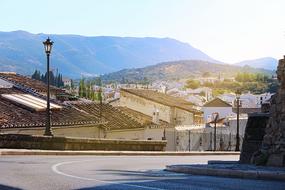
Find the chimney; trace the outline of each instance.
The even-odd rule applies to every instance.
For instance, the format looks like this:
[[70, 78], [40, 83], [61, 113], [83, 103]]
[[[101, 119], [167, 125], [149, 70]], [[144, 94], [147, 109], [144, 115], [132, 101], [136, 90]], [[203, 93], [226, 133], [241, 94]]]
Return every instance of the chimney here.
[[159, 110], [157, 109], [155, 109], [153, 113], [153, 115], [152, 122], [156, 124], [159, 124]]

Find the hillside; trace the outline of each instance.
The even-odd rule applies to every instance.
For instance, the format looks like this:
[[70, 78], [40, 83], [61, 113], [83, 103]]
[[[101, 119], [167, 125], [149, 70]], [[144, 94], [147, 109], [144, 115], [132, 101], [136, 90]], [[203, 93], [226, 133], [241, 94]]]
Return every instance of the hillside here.
[[0, 32], [0, 71], [14, 71], [23, 74], [31, 74], [36, 69], [44, 71], [46, 67], [45, 56], [42, 43], [48, 36], [54, 41], [54, 45], [52, 54], [51, 65], [53, 69], [58, 68], [61, 73], [65, 76], [76, 77], [80, 77], [81, 74], [88, 75], [102, 74], [116, 71], [127, 68], [137, 68], [152, 65], [160, 62], [189, 59], [196, 59], [217, 62], [201, 51], [186, 43], [181, 42], [174, 39], [166, 38], [158, 38], [112, 37], [106, 36], [92, 37], [88, 37], [76, 35], [59, 35], [33, 34], [23, 31], [15, 31], [13, 32]]
[[266, 57], [262, 58], [250, 60], [247, 60], [237, 63], [234, 64], [240, 66], [245, 66], [247, 65], [254, 68], [262, 68], [270, 70], [276, 70], [277, 68], [278, 60], [274, 59], [276, 58], [269, 57]]
[[109, 81], [120, 81], [124, 80], [131, 81], [141, 81], [145, 78], [151, 81], [160, 80], [171, 80], [189, 78], [197, 77], [202, 75], [203, 73], [208, 72], [213, 76], [231, 77], [235, 76], [239, 72], [262, 73], [264, 73], [269, 75], [273, 75], [273, 71], [262, 69], [258, 69], [247, 66], [242, 67], [233, 65], [225, 64], [217, 64], [205, 61], [197, 60], [183, 60], [181, 61], [165, 62], [157, 64], [158, 65], [148, 66], [143, 68], [133, 69], [126, 69], [116, 72], [104, 75], [102, 80]]

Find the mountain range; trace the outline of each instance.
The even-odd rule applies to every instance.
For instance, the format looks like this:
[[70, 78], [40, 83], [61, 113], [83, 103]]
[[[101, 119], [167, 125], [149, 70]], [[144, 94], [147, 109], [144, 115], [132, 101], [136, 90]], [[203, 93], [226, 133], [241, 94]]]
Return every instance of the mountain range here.
[[278, 61], [277, 59], [270, 57], [264, 57], [262, 58], [250, 60], [246, 60], [238, 63], [235, 63], [235, 65], [242, 66], [248, 65], [248, 66], [256, 68], [262, 68], [270, 70], [275, 70], [277, 69]]
[[[145, 67], [157, 64], [157, 63], [182, 60], [200, 60], [209, 63], [216, 63], [221, 64], [221, 62], [212, 58], [200, 50], [193, 47], [190, 44], [181, 42], [177, 40], [169, 38], [159, 38], [147, 37], [143, 38], [131, 37], [121, 37], [103, 36], [91, 37], [76, 35], [38, 34], [34, 34], [24, 31], [15, 31], [11, 32], [0, 32], [0, 71], [12, 71], [27, 75], [30, 75], [37, 69], [44, 72], [46, 68], [46, 59], [42, 42], [49, 36], [54, 42], [51, 58], [51, 68], [55, 70], [57, 69], [65, 76], [74, 78], [78, 78], [83, 75], [89, 76], [114, 72], [124, 69], [132, 69]], [[240, 65], [246, 64], [242, 62]], [[249, 65], [253, 64], [253, 60], [250, 64]]]
[[144, 38], [128, 37], [112, 37], [106, 36], [90, 37], [75, 35], [57, 35], [33, 34], [23, 31], [16, 31], [12, 32], [0, 32], [0, 71], [15, 71], [24, 74], [30, 74], [36, 69], [44, 71], [46, 66], [45, 56], [42, 42], [49, 36], [54, 42], [51, 61], [51, 65], [54, 69], [58, 68], [61, 73], [69, 76], [78, 77], [82, 74], [87, 75], [108, 73], [120, 70], [126, 68], [136, 68], [151, 65], [165, 61], [171, 61], [185, 59], [196, 59], [214, 62], [218, 62], [199, 50], [186, 43], [183, 43], [171, 38], [154, 38], [148, 37]]
[[130, 69], [125, 69], [115, 72], [107, 74], [102, 76], [103, 80], [107, 82], [114, 81], [127, 82], [125, 81], [134, 82], [138, 82], [146, 80], [148, 81], [165, 80], [176, 80], [193, 78], [200, 77], [206, 74], [210, 77], [224, 77], [226, 78], [231, 77], [235, 77], [238, 72], [261, 73], [268, 75], [273, 75], [274, 73], [273, 71], [264, 69], [256, 68], [251, 67], [246, 65], [242, 67], [234, 65], [213, 63], [205, 61], [197, 60], [183, 60], [177, 61], [165, 62], [150, 66], [142, 68]]

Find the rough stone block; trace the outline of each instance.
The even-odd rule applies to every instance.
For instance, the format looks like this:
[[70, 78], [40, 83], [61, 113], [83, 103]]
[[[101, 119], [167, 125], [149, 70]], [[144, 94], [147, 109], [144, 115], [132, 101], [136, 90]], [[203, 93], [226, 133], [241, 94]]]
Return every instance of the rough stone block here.
[[14, 134], [0, 134], [0, 148], [11, 148], [32, 149], [55, 150], [110, 150], [143, 151], [161, 151], [165, 150], [166, 141], [161, 141], [139, 140], [131, 140], [109, 139], [81, 139], [77, 138], [55, 137], [37, 136]]
[[270, 154], [267, 162], [266, 165], [269, 166], [280, 167], [284, 167], [285, 165], [285, 154], [271, 154], [271, 156]]

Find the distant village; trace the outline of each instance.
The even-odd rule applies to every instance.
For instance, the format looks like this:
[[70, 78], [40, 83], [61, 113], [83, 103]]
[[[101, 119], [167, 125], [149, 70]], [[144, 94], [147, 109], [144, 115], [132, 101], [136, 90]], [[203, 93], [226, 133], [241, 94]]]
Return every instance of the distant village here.
[[[51, 88], [52, 106], [51, 104], [53, 133], [58, 136], [62, 136], [117, 139], [148, 140], [167, 140], [166, 150], [173, 151], [209, 151], [214, 149], [214, 124], [216, 128], [216, 146], [219, 151], [229, 151], [235, 149], [237, 128], [237, 95], [239, 99], [239, 133], [241, 141], [241, 145], [247, 121], [248, 114], [261, 111], [269, 102], [274, 93], [267, 92], [259, 94], [254, 94], [249, 91], [238, 94], [231, 92], [226, 92], [214, 95], [212, 87], [197, 87], [193, 89], [189, 88], [186, 81], [155, 81], [150, 84], [114, 83], [102, 84], [102, 80], [84, 86], [81, 80], [76, 84], [70, 79], [57, 75], [60, 80], [61, 86], [55, 85]], [[45, 106], [43, 102], [46, 92], [46, 84], [41, 80], [11, 72], [0, 72], [0, 107], [2, 114], [0, 120], [0, 133], [42, 134], [45, 123], [44, 114]], [[236, 78], [206, 77], [195, 78], [200, 84], [209, 83], [214, 85], [218, 81], [234, 81]]]

